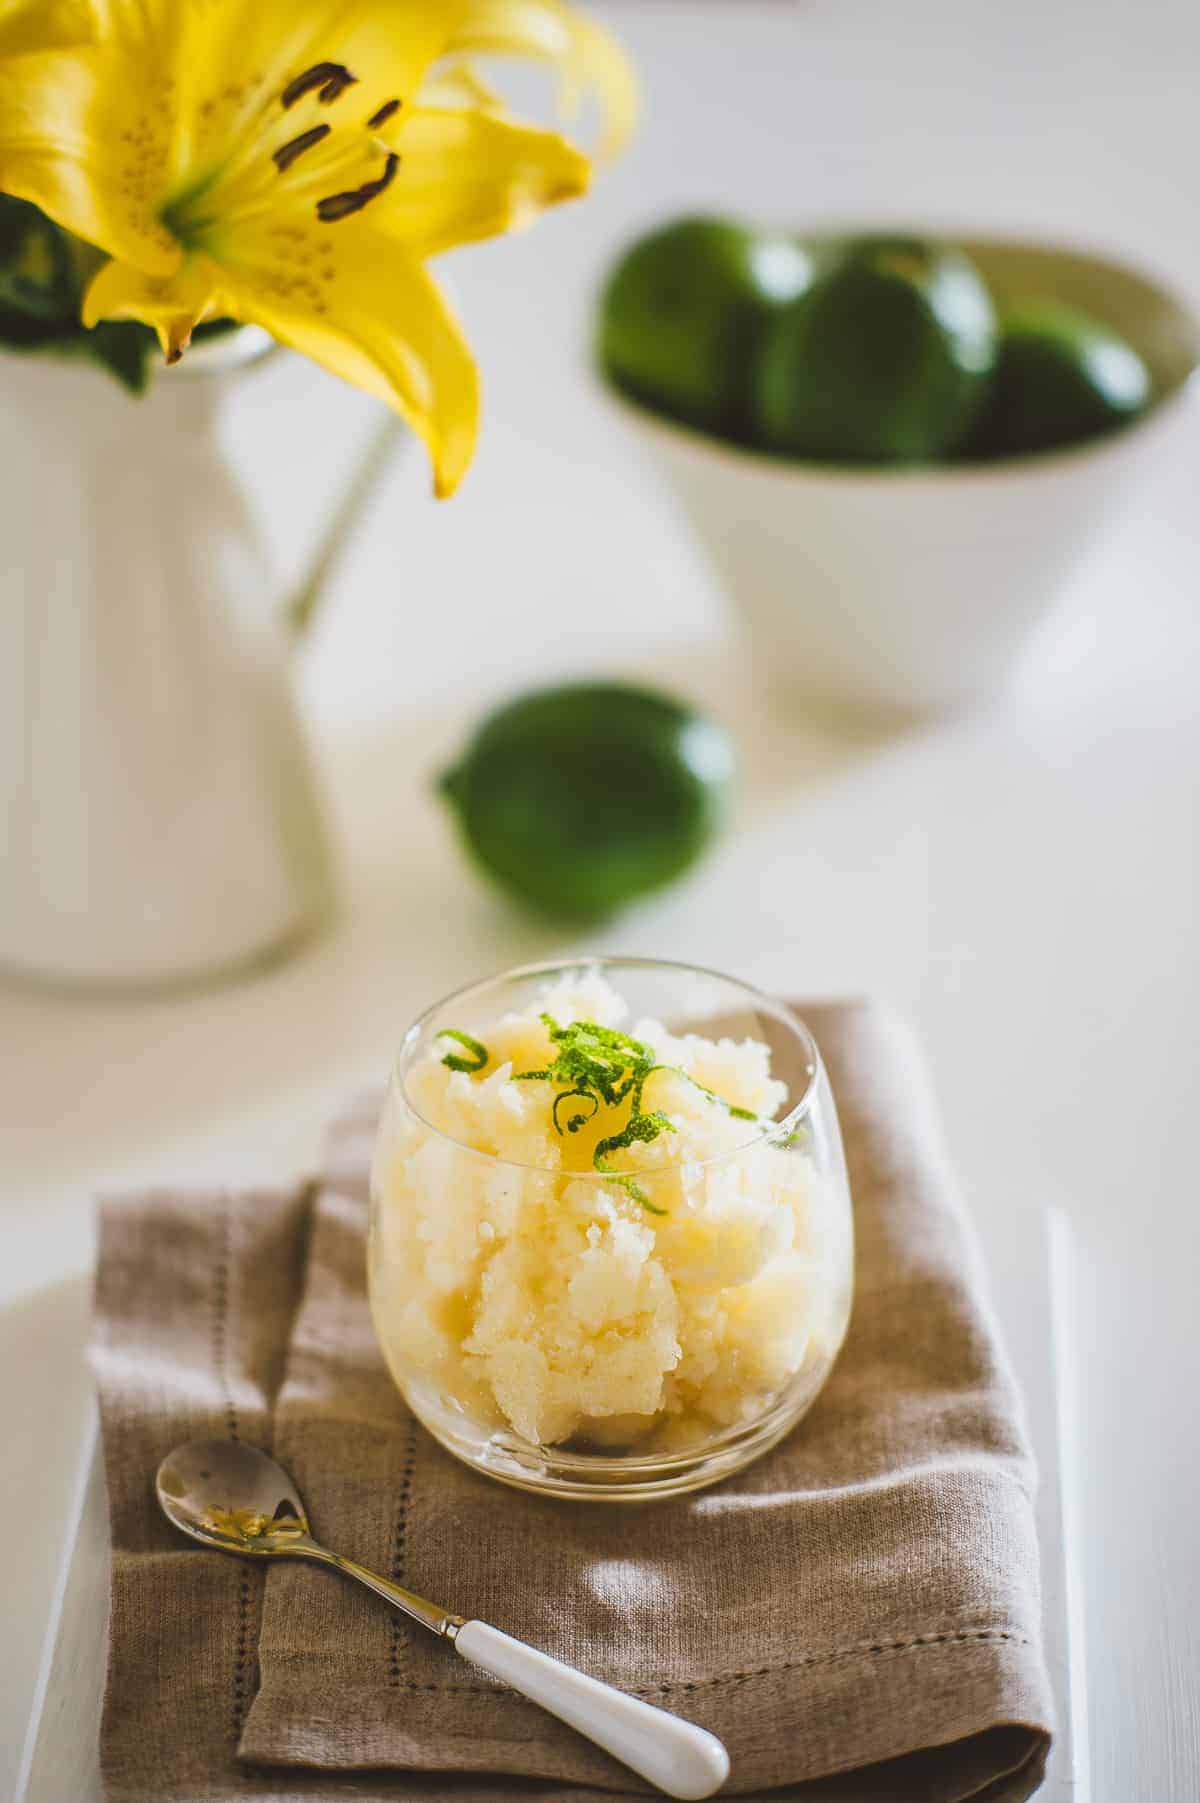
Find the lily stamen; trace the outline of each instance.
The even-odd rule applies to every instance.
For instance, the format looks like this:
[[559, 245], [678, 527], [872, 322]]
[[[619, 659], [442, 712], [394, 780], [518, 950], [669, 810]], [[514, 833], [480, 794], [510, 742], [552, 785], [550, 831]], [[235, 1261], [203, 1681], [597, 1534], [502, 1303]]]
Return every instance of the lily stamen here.
[[329, 135], [332, 128], [327, 124], [321, 124], [308, 130], [272, 152], [272, 159], [280, 173], [284, 173], [303, 153]]
[[395, 176], [401, 160], [397, 153], [390, 151], [383, 171], [379, 177], [362, 184], [359, 188], [338, 193], [320, 200], [316, 207], [317, 216], [323, 223], [335, 222], [359, 211], [389, 187]]
[[318, 101], [323, 104], [329, 104], [335, 100], [351, 85], [356, 84], [358, 79], [344, 65], [331, 62], [323, 62], [314, 65], [287, 85], [281, 95], [281, 104], [286, 111], [306, 94], [318, 88]]
[[381, 126], [399, 110], [402, 103], [399, 98], [393, 98], [386, 102], [373, 113], [367, 122], [368, 129], [377, 129]]

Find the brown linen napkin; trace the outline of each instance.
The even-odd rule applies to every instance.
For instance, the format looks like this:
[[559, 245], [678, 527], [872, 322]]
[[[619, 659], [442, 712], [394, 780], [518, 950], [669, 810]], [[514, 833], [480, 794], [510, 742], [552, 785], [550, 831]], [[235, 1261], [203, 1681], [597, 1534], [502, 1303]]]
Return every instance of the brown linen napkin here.
[[1042, 1657], [1031, 1461], [912, 1045], [892, 1018], [866, 1006], [801, 1007], [826, 1056], [845, 1134], [857, 1228], [857, 1295], [850, 1335], [830, 1382], [807, 1420], [766, 1458], [709, 1492], [635, 1509], [560, 1503], [505, 1490], [456, 1464], [410, 1419], [374, 1346], [363, 1287], [365, 1177], [374, 1103], [341, 1124], [313, 1201], [305, 1274], [306, 1195], [133, 1199], [103, 1216], [97, 1352], [114, 1531], [113, 1646], [102, 1755], [112, 1799], [323, 1798], [583, 1798], [644, 1789], [625, 1769], [350, 1586], [296, 1565], [260, 1570], [182, 1546], [154, 1513], [148, 1481], [159, 1456], [190, 1433], [229, 1431], [272, 1448], [295, 1477], [320, 1537], [458, 1611], [479, 1616], [716, 1731], [732, 1753], [731, 1792], [857, 1803], [1017, 1803], [1039, 1784], [1052, 1710]]

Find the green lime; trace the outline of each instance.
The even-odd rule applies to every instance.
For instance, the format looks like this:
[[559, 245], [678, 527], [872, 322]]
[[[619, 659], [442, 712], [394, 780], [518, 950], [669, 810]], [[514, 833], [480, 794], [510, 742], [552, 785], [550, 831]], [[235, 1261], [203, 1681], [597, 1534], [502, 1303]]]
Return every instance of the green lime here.
[[777, 316], [767, 334], [754, 381], [755, 438], [766, 448], [795, 457], [831, 462], [923, 462], [944, 458], [968, 433], [984, 399], [995, 356], [995, 318], [987, 290], [971, 262], [956, 250], [907, 238], [874, 237], [831, 248], [822, 272], [810, 287]]
[[606, 375], [629, 395], [684, 421], [718, 433], [740, 435], [744, 429], [750, 369], [768, 321], [806, 287], [812, 275], [812, 258], [797, 241], [787, 236], [755, 233], [729, 220], [694, 217], [680, 219], [638, 240], [623, 255], [607, 281], [598, 305], [597, 356]]
[[1051, 301], [1031, 301], [1019, 304], [1002, 317], [998, 361], [991, 394], [967, 450], [980, 457], [1011, 456], [1074, 444], [1106, 433], [1137, 418], [1151, 399], [1151, 379], [1143, 360], [1129, 344], [1103, 322], [1082, 311]]
[[597, 921], [683, 873], [708, 845], [725, 812], [735, 762], [727, 735], [713, 720], [662, 694], [616, 684], [596, 683], [551, 688], [526, 694], [484, 718], [457, 764], [440, 778], [440, 787], [455, 809], [467, 844], [488, 875], [520, 900], [549, 915], [575, 922]]

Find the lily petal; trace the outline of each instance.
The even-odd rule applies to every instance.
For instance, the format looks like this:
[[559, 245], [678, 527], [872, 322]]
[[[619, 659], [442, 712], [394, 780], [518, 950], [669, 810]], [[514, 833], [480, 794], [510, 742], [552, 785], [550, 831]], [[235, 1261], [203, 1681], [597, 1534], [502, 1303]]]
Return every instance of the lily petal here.
[[95, 277], [85, 301], [85, 324], [107, 317], [140, 319], [155, 327], [168, 356], [179, 351], [198, 322], [217, 314], [256, 324], [340, 377], [385, 401], [407, 421], [428, 447], [439, 497], [454, 492], [471, 459], [478, 431], [479, 391], [476, 368], [454, 315], [429, 276], [400, 242], [374, 228], [366, 214], [339, 223], [337, 257], [330, 249], [330, 229], [313, 219], [282, 225], [270, 219], [253, 231], [245, 224], [229, 247], [237, 263], [197, 255], [171, 279], [154, 283], [127, 266], [109, 265]]
[[400, 246], [373, 229], [359, 229], [353, 256], [340, 253], [325, 310], [319, 312], [301, 296], [282, 303], [265, 301], [257, 279], [243, 289], [233, 281], [229, 290], [234, 316], [261, 325], [276, 338], [392, 406], [424, 441], [433, 465], [435, 494], [441, 499], [453, 494], [471, 461], [478, 433], [480, 401], [477, 369], [456, 317], [429, 275]]
[[591, 174], [589, 160], [558, 134], [525, 127], [477, 110], [421, 108], [405, 116], [397, 132], [382, 131], [383, 140], [394, 144], [400, 156], [399, 176], [372, 220], [377, 231], [399, 240], [420, 260], [460, 244], [481, 240], [526, 225], [543, 209], [586, 192]]
[[[195, 137], [187, 157], [192, 164], [223, 147], [261, 146], [264, 127], [270, 135], [268, 151], [318, 120], [339, 130], [348, 125], [363, 125], [389, 99], [411, 104], [430, 64], [443, 53], [447, 35], [465, 0], [302, 0], [226, 0], [210, 6], [175, 1], [167, 10], [182, 16], [179, 60], [184, 79], [183, 112]], [[331, 88], [318, 79], [306, 87], [300, 85], [306, 74], [323, 68], [339, 72]], [[107, 0], [121, 10], [138, 11], [144, 0]]]
[[425, 78], [419, 93], [420, 105], [437, 110], [452, 107], [474, 107], [502, 116], [506, 110], [505, 102], [498, 92], [489, 86], [470, 63], [464, 59], [440, 64], [437, 69]]
[[214, 71], [220, 74], [220, 87], [256, 82], [269, 72], [281, 78], [279, 85], [320, 61], [346, 61], [348, 44], [360, 58], [378, 50], [393, 62], [402, 58], [411, 78], [437, 51], [465, 0], [443, 0], [430, 6], [426, 0], [304, 0], [298, 4], [280, 0], [221, 0], [215, 5], [194, 0], [90, 0], [105, 39], [117, 39], [125, 46], [148, 45], [158, 54], [186, 51], [204, 66], [191, 69], [203, 79]]
[[465, 0], [464, 14], [447, 47], [450, 54], [494, 53], [544, 61], [560, 71], [562, 81], [561, 106], [567, 120], [589, 94], [598, 101], [604, 123], [599, 154], [613, 156], [631, 136], [638, 112], [638, 89], [632, 66], [617, 41], [599, 25], [560, 0]]
[[206, 257], [190, 257], [173, 276], [153, 277], [130, 265], [113, 260], [102, 267], [90, 283], [82, 305], [82, 323], [89, 328], [106, 319], [141, 321], [156, 331], [167, 362], [178, 362], [197, 324], [222, 312], [218, 272]]
[[59, 47], [84, 44], [95, 39], [98, 19], [89, 0], [0, 0], [0, 58]]
[[168, 128], [147, 96], [131, 97], [130, 85], [140, 75], [108, 47], [99, 45], [0, 59], [0, 190], [35, 203], [51, 218], [86, 241], [159, 275], [176, 269], [183, 254], [157, 216], [157, 192], [150, 174], [156, 154], [164, 153]]

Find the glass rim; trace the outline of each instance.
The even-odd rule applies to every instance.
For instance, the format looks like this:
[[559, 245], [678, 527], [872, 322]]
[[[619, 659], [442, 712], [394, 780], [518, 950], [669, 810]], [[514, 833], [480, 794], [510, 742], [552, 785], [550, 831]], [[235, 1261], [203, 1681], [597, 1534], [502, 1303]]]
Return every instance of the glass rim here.
[[[392, 1082], [409, 1114], [439, 1140], [498, 1167], [569, 1179], [594, 1177], [610, 1184], [632, 1176], [651, 1187], [656, 1179], [684, 1169], [699, 1170], [722, 1164], [758, 1146], [792, 1134], [811, 1108], [823, 1068], [820, 1050], [808, 1025], [783, 1001], [727, 973], [684, 961], [612, 954], [529, 962], [454, 989], [422, 1011], [407, 1029], [392, 1065]], [[519, 1161], [471, 1145], [431, 1123], [410, 1096], [404, 1077], [423, 1031], [440, 1011], [470, 996], [507, 983], [580, 971], [603, 971], [615, 968], [683, 973], [714, 979], [740, 991], [752, 1003], [761, 1004], [795, 1036], [805, 1052], [807, 1074], [803, 1090], [781, 1119], [767, 1122], [744, 1141], [704, 1159], [679, 1159], [639, 1170], [606, 1173], [589, 1168], [574, 1170]]]

